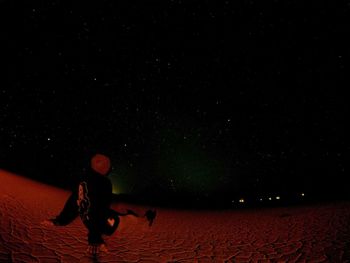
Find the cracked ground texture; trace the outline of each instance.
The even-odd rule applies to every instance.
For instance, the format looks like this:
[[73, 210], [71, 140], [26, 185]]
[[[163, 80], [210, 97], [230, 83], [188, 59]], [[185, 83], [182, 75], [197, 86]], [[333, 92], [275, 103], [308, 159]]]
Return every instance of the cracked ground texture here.
[[[109, 251], [94, 258], [87, 254], [87, 232], [79, 218], [69, 225], [64, 227], [45, 226], [39, 223], [45, 219], [57, 215], [67, 199], [69, 192], [0, 170], [0, 262], [65, 262], [69, 263], [80, 262], [243, 262], [350, 262], [350, 203], [345, 202], [308, 206], [252, 210], [196, 211], [185, 210], [157, 209], [157, 217], [153, 226], [149, 227], [145, 219], [130, 216], [122, 217], [120, 225], [116, 232], [110, 237], [105, 238]], [[113, 208], [120, 211], [129, 208], [143, 214], [147, 207], [114, 203]]]

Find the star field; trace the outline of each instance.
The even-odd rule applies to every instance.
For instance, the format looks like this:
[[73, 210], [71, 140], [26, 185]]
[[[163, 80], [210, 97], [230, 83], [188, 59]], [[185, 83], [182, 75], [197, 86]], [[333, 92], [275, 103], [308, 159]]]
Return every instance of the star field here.
[[61, 1], [35, 2], [23, 4], [0, 1], [4, 32], [2, 39], [6, 46], [3, 52], [8, 58], [6, 79], [1, 86], [0, 124], [0, 166], [40, 180], [68, 188], [71, 179], [84, 172], [91, 154], [98, 151], [111, 155], [113, 167], [111, 178], [116, 193], [168, 195], [222, 196], [229, 198], [241, 194], [249, 195], [292, 192], [335, 193], [343, 190], [347, 171], [346, 162], [349, 150], [345, 128], [348, 106], [343, 92], [348, 83], [349, 53], [346, 22], [350, 9], [345, 3], [333, 8], [321, 3], [314, 5], [289, 1], [247, 1], [236, 3], [225, 1], [221, 3], [172, 1], [157, 3], [118, 3], [111, 1], [65, 3]]

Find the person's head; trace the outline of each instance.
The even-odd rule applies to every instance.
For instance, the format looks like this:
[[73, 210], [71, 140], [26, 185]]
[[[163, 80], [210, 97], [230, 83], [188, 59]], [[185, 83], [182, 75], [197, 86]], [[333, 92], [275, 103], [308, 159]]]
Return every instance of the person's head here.
[[91, 168], [96, 172], [102, 175], [107, 175], [111, 168], [111, 163], [109, 157], [106, 156], [102, 154], [95, 154], [91, 159]]

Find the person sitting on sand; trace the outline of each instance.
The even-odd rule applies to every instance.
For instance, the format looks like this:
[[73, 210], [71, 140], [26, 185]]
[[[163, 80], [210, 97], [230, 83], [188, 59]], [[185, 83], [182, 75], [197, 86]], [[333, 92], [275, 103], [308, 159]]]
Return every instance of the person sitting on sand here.
[[123, 214], [110, 209], [110, 207], [112, 200], [112, 184], [110, 180], [107, 176], [111, 169], [110, 159], [106, 156], [102, 154], [95, 154], [91, 160], [91, 170], [90, 168], [86, 177], [81, 181], [75, 191], [70, 196], [66, 202], [63, 209], [57, 217], [43, 221], [43, 224], [47, 225], [64, 226], [70, 223], [79, 215], [83, 223], [88, 230], [88, 252], [92, 254], [96, 254], [100, 252], [108, 252], [104, 241], [101, 235], [112, 235], [118, 227], [120, 221], [119, 218], [120, 215], [131, 215], [138, 216], [136, 213], [130, 210]]

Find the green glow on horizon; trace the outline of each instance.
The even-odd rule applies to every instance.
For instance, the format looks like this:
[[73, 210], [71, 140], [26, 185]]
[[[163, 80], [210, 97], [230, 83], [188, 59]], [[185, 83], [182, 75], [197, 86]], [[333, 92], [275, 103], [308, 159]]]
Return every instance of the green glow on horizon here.
[[161, 159], [159, 161], [159, 171], [161, 180], [165, 180], [168, 182], [175, 192], [194, 193], [202, 194], [206, 193], [210, 194], [219, 191], [222, 186], [219, 178], [223, 173], [222, 165], [220, 165], [220, 162], [209, 157], [208, 154], [197, 146], [199, 145], [182, 143], [175, 147], [173, 145], [173, 151], [169, 151], [161, 155]]
[[133, 179], [134, 181], [133, 171], [129, 169], [124, 165], [119, 164], [114, 167], [113, 168], [109, 176], [110, 181], [111, 179], [112, 185], [112, 192], [115, 194], [124, 194], [131, 193], [132, 189], [132, 187], [134, 184]]

